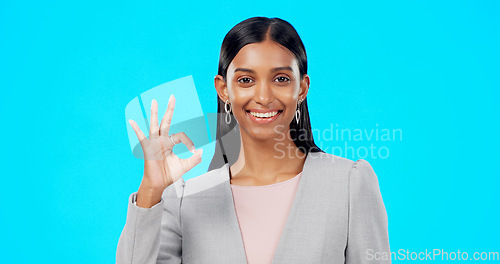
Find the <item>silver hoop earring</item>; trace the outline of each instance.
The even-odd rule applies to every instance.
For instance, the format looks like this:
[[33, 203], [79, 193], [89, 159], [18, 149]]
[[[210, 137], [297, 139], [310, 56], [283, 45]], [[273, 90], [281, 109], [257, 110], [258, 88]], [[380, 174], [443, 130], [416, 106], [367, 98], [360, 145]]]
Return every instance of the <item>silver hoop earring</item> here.
[[[226, 113], [225, 120], [226, 124], [228, 124], [228, 126], [231, 122], [231, 117], [230, 113], [232, 110], [232, 109], [230, 104], [228, 104], [229, 100], [226, 100], [224, 107]], [[228, 110], [228, 105], [229, 105], [229, 109]]]
[[297, 125], [299, 124], [300, 114], [300, 109], [299, 111], [301, 101], [303, 100], [299, 99], [297, 105], [297, 111], [296, 109], [295, 117]]

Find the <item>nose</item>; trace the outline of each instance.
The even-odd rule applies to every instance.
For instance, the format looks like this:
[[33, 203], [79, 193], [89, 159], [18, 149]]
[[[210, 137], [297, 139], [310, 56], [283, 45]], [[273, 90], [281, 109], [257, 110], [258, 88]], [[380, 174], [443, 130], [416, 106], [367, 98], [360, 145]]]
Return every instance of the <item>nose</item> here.
[[254, 97], [255, 102], [256, 102], [264, 106], [266, 106], [274, 100], [274, 94], [273, 96], [272, 86], [268, 84], [269, 83], [263, 81], [258, 85], [256, 85]]

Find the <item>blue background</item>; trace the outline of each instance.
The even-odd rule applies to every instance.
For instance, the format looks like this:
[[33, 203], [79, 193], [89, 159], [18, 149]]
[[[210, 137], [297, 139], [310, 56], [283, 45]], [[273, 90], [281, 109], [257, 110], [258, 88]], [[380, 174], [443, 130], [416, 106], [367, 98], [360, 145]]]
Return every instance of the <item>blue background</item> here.
[[[499, 77], [499, 3], [495, 1], [360, 1], [341, 2], [239, 1], [211, 3], [204, 2], [126, 1], [0, 1], [0, 97], [2, 149], [1, 180], [2, 193], [0, 263], [114, 263], [116, 245], [125, 221], [128, 195], [139, 187], [143, 171], [143, 161], [133, 156], [128, 141], [124, 112], [126, 104], [139, 94], [163, 83], [192, 74], [204, 112], [216, 111], [213, 77], [217, 74], [218, 57], [223, 37], [236, 23], [253, 16], [280, 17], [292, 23], [302, 37], [308, 54], [311, 85], [308, 98], [313, 128], [320, 130], [329, 128], [331, 124], [350, 129], [402, 129], [402, 139], [385, 142], [349, 140], [352, 146], [385, 145], [391, 152], [387, 158], [366, 158], [375, 169], [388, 213], [391, 250], [422, 251], [426, 249], [441, 249], [449, 252], [500, 251], [499, 203]], [[318, 140], [324, 149], [345, 143]], [[161, 105], [169, 98], [157, 98]]]

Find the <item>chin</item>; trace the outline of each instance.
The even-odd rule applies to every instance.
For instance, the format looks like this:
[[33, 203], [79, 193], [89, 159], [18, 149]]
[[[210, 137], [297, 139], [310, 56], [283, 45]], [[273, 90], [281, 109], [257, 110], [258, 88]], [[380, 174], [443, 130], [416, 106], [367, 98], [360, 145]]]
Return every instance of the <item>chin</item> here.
[[276, 126], [265, 128], [259, 128], [253, 127], [249, 129], [251, 130], [247, 130], [252, 137], [256, 139], [265, 140], [273, 139], [273, 138], [281, 140], [283, 140], [287, 137], [286, 133], [287, 129], [285, 129], [284, 125], [277, 125], [277, 128]]

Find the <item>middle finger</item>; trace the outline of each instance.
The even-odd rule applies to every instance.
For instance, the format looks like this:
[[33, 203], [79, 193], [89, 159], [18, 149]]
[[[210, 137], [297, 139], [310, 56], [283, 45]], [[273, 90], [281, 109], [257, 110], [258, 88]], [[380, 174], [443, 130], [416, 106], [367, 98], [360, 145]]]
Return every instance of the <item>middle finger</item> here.
[[175, 98], [173, 94], [172, 94], [169, 99], [167, 109], [162, 119], [160, 127], [160, 134], [163, 135], [167, 135], [169, 134], [169, 130], [171, 123], [172, 118], [175, 106]]
[[153, 98], [151, 105], [151, 112], [150, 131], [150, 138], [151, 140], [153, 136], [157, 136], [159, 135], [158, 122], [158, 116], [157, 112], [158, 106], [157, 101], [154, 99]]

